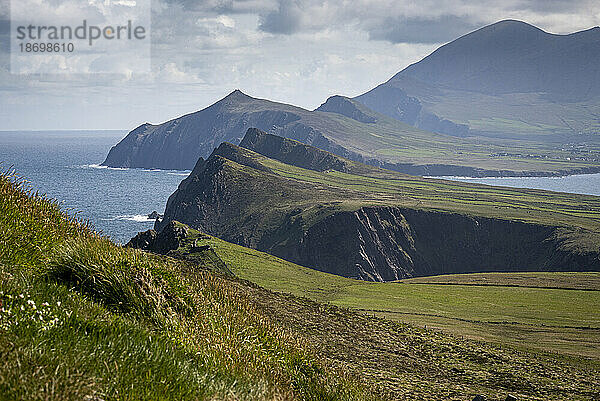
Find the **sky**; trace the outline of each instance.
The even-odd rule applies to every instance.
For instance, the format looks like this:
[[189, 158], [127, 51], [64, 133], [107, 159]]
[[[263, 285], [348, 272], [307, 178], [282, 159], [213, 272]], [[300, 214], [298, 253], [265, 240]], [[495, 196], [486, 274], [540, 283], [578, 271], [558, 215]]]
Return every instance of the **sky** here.
[[[0, 0], [0, 130], [118, 129], [130, 130], [145, 122], [158, 123], [205, 108], [237, 88], [251, 96], [283, 102], [310, 109], [316, 108], [331, 95], [357, 96], [386, 81], [402, 69], [424, 57], [441, 45], [478, 28], [505, 19], [520, 19], [551, 33], [564, 34], [600, 26], [600, 2], [596, 0], [484, 0], [480, 1], [336, 0], [151, 0], [151, 69], [140, 72], [125, 68], [114, 74], [12, 74], [10, 66], [10, 0]], [[92, 0], [11, 0], [26, 3], [34, 16], [61, 14], [77, 22], [91, 11]], [[116, 58], [126, 59], [127, 54], [117, 54]]]

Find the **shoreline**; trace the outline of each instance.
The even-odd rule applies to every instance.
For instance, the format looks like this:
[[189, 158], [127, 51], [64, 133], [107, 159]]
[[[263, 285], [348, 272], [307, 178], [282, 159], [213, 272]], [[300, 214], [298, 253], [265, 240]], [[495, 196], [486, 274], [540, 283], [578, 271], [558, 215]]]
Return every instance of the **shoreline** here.
[[483, 179], [525, 179], [548, 178], [553, 178], [557, 179], [571, 177], [580, 177], [600, 174], [600, 170], [596, 172], [584, 173], [579, 173], [559, 175], [523, 175], [501, 176], [462, 176], [452, 175], [430, 176], [422, 176], [423, 178], [438, 179], [448, 179], [452, 178], [457, 179], [468, 179], [472, 180]]
[[446, 177], [485, 178], [524, 178], [531, 177], [535, 178], [548, 177], [562, 177], [578, 175], [587, 175], [600, 173], [600, 166], [590, 166], [554, 171], [526, 171], [504, 170], [497, 170], [466, 166], [438, 164], [427, 164], [423, 165], [405, 164], [380, 163], [370, 162], [369, 164], [386, 169], [400, 172], [406, 174], [427, 177], [437, 177], [441, 178]]

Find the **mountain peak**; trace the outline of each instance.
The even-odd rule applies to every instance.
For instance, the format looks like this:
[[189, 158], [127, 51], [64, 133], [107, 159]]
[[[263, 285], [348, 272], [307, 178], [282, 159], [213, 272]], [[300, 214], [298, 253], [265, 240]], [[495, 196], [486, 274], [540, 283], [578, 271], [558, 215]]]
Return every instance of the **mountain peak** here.
[[524, 21], [512, 19], [505, 19], [481, 28], [482, 29], [500, 28], [507, 29], [518, 29], [536, 31], [542, 31], [541, 29]]
[[340, 95], [335, 95], [328, 98], [325, 102], [314, 111], [329, 112], [343, 115], [363, 123], [374, 123], [378, 120], [369, 114], [370, 111], [365, 106], [354, 100]]
[[459, 43], [473, 41], [479, 42], [484, 41], [491, 41], [495, 43], [509, 43], [517, 41], [533, 41], [540, 37], [552, 35], [535, 26], [522, 21], [511, 19], [507, 19], [483, 27], [457, 39], [453, 43]]
[[506, 93], [544, 93], [553, 96], [575, 100], [597, 95], [600, 91], [595, 74], [598, 69], [599, 54], [597, 50], [598, 38], [594, 29], [564, 35], [552, 34], [527, 23], [516, 20], [503, 20], [479, 29], [461, 37], [441, 47], [417, 63], [413, 64], [394, 76], [391, 81], [408, 78], [443, 88], [490, 94], [494, 95]]
[[250, 99], [253, 98], [249, 96], [244, 93], [239, 89], [235, 89], [235, 90], [228, 94], [224, 99]]

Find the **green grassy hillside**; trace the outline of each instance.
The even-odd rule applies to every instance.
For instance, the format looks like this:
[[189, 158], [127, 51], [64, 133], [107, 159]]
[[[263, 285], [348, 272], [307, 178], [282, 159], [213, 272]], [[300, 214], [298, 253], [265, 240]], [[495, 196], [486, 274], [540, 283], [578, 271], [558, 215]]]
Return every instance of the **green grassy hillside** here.
[[210, 237], [201, 241], [211, 246], [236, 275], [272, 290], [281, 291], [323, 302], [371, 313], [398, 321], [409, 322], [422, 327], [438, 328], [456, 335], [532, 350], [554, 352], [565, 356], [582, 357], [594, 360], [596, 367], [600, 366], [600, 273], [486, 273], [423, 277], [387, 283], [372, 283], [344, 278], [303, 267], [266, 254]]
[[[241, 148], [240, 152], [246, 152], [246, 156], [254, 159], [270, 169], [270, 172], [278, 176], [310, 184], [329, 197], [331, 201], [339, 201], [339, 209], [354, 208], [356, 203], [369, 204], [395, 204], [405, 207], [434, 210], [560, 226], [575, 226], [595, 231], [600, 231], [600, 198], [594, 196], [571, 194], [521, 188], [510, 188], [425, 178], [405, 175], [380, 169], [366, 167], [355, 174], [332, 170], [321, 172], [308, 170], [265, 157]], [[335, 194], [336, 189], [344, 191]]]
[[358, 400], [375, 398], [358, 380], [345, 377], [343, 371], [333, 370], [298, 333], [274, 322], [245, 292], [242, 286], [226, 278], [175, 260], [120, 247], [101, 237], [81, 222], [63, 214], [56, 203], [27, 191], [10, 176], [2, 174], [0, 178], [0, 370], [0, 399], [5, 400], [232, 400], [314, 400], [335, 399]]

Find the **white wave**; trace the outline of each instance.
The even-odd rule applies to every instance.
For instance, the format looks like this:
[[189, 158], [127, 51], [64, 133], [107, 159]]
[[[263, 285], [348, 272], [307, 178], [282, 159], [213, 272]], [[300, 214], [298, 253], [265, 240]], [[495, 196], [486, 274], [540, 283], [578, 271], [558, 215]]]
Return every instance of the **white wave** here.
[[154, 222], [155, 220], [150, 218], [146, 215], [141, 215], [137, 214], [139, 215], [121, 215], [103, 219], [101, 220], [108, 221], [113, 221], [118, 220], [125, 221], [146, 222]]
[[88, 168], [97, 169], [120, 170], [120, 171], [131, 170], [136, 170], [146, 172], [165, 172], [170, 175], [186, 176], [190, 174], [192, 170], [179, 170], [157, 169], [131, 168], [113, 167], [109, 167], [104, 165], [96, 164], [86, 164], [82, 165], [79, 165], [75, 167], [90, 169]]
[[84, 168], [101, 169], [118, 170], [122, 171], [126, 170], [130, 170], [127, 168], [122, 168], [110, 167], [98, 164], [84, 164], [86, 165], [81, 165], [76, 167]]

